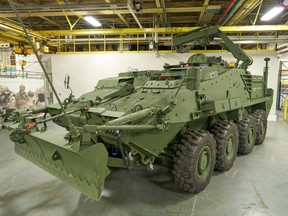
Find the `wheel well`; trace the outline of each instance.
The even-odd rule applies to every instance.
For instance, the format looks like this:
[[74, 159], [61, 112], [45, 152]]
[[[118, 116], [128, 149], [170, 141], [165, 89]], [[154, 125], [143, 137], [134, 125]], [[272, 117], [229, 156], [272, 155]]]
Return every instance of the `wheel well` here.
[[255, 110], [259, 109], [263, 110], [267, 112], [266, 105], [266, 103], [264, 102], [259, 104], [253, 105], [251, 109], [252, 109], [251, 112], [251, 113]]

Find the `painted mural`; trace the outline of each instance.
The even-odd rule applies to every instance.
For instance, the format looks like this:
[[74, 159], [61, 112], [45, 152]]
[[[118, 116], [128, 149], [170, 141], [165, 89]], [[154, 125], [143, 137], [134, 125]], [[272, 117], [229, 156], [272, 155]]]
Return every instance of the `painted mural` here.
[[0, 78], [0, 108], [2, 111], [8, 108], [11, 109], [32, 109], [41, 106], [45, 104], [44, 91], [44, 80], [26, 79], [10, 79]]

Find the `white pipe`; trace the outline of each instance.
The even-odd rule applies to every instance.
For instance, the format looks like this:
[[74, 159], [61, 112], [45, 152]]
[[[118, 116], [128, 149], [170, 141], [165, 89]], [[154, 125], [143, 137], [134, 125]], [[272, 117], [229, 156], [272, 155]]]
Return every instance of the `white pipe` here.
[[[258, 38], [242, 37], [240, 41], [238, 38], [229, 37], [235, 44], [244, 44], [267, 43], [271, 43], [275, 42], [282, 43], [287, 41], [288, 39], [288, 37], [279, 38], [265, 37]], [[119, 41], [121, 40], [130, 41], [133, 39], [131, 38], [124, 38], [116, 37], [114, 38], [88, 38], [68, 39], [50, 39], [49, 42], [62, 42], [60, 41], [69, 42], [87, 42], [90, 40], [91, 42], [96, 41]], [[159, 37], [158, 35], [156, 39], [156, 33], [155, 36], [154, 40], [156, 41], [161, 40], [172, 41], [172, 37]], [[140, 40], [149, 41], [153, 40], [153, 37], [144, 37], [142, 38], [137, 38], [137, 40]], [[215, 41], [219, 41], [220, 42], [222, 40], [216, 40], [215, 38]]]
[[[248, 41], [252, 41], [254, 43], [258, 41], [261, 42], [265, 41], [270, 42], [275, 42], [282, 43], [277, 47], [283, 47], [287, 45], [288, 45], [287, 40], [288, 42], [288, 36], [284, 35], [281, 35], [277, 37], [278, 38], [271, 36], [244, 36], [240, 37], [236, 36], [229, 36], [230, 39], [234, 42]], [[70, 38], [72, 39], [50, 39], [49, 41], [74, 41], [89, 41], [89, 38], [80, 38], [76, 39]], [[116, 41], [121, 39], [118, 37], [112, 38], [90, 38], [90, 41], [102, 41], [106, 40], [111, 41]], [[172, 40], [172, 37], [168, 37], [168, 36], [165, 37], [161, 37], [157, 36], [161, 40]], [[123, 38], [123, 40], [131, 40], [131, 38], [125, 37], [127, 38]], [[215, 40], [218, 41], [222, 41], [217, 38], [213, 39]], [[151, 39], [151, 37], [147, 37], [147, 39]], [[156, 32], [155, 34], [155, 39], [156, 41]], [[146, 39], [138, 38], [139, 39], [145, 40]]]
[[141, 24], [138, 19], [133, 10], [130, 6], [127, 5], [128, 9], [136, 21], [139, 27], [139, 28], [143, 28]]
[[[90, 39], [90, 42], [97, 41], [121, 41], [119, 40], [131, 41], [131, 38], [124, 38], [120, 39], [119, 37], [117, 38], [95, 38], [91, 39], [87, 38], [69, 39], [50, 39], [48, 43], [51, 42], [83, 42], [88, 42]], [[153, 37], [142, 37], [144, 38], [139, 38], [136, 40], [143, 40], [148, 41], [153, 40]], [[170, 41], [173, 39], [170, 37], [158, 37], [158, 39], [162, 40], [166, 40]]]
[[282, 53], [288, 51], [288, 47], [285, 48], [277, 51], [278, 53]]
[[288, 46], [288, 43], [280, 43], [282, 44], [278, 44], [277, 48], [280, 49], [280, 48]]
[[[130, 12], [134, 18], [137, 23], [139, 27], [139, 28], [143, 28], [141, 24], [136, 15], [131, 7], [131, 1], [129, 0], [127, 2], [127, 7]], [[144, 41], [146, 38], [146, 33], [144, 33]]]

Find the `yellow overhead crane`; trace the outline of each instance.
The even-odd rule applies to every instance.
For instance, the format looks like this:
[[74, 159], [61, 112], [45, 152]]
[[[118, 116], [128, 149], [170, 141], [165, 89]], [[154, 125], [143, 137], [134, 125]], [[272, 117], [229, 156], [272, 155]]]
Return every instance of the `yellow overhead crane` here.
[[[13, 50], [15, 54], [17, 54], [25, 56], [33, 54], [33, 51], [31, 46], [30, 45], [26, 45], [26, 44], [21, 43], [18, 45], [13, 47]], [[40, 51], [44, 53], [48, 53], [49, 51], [49, 47], [47, 46], [40, 46], [40, 43], [39, 42], [35, 42], [35, 47], [36, 47], [38, 51]]]
[[[120, 47], [114, 50], [117, 51], [127, 51], [127, 49], [123, 49], [123, 46], [132, 46], [137, 48], [129, 51], [134, 51], [138, 52], [147, 50], [142, 47], [144, 46], [148, 46], [149, 41], [146, 37], [146, 35], [150, 36], [157, 33], [165, 35], [165, 37], [159, 39], [159, 43], [164, 44], [169, 44], [173, 35], [197, 29], [199, 27], [169, 27], [147, 28], [128, 28], [96, 29], [77, 29], [73, 30], [73, 28], [80, 18], [72, 25], [71, 21], [67, 17], [69, 13], [65, 11], [64, 13], [70, 26], [70, 30], [52, 30], [32, 32], [31, 35], [38, 41], [46, 41], [45, 46], [36, 46], [38, 50], [45, 53], [49, 52], [66, 53], [90, 53], [102, 51], [110, 51], [110, 46]], [[288, 25], [257, 25], [253, 26], [221, 26], [220, 30], [229, 34], [234, 34], [238, 36], [240, 43], [247, 33], [253, 33], [262, 40], [263, 36], [269, 35], [270, 36], [264, 39], [267, 40], [266, 44], [270, 44], [272, 46], [262, 46], [263, 42], [255, 40], [255, 48], [248, 47], [239, 43], [246, 51], [260, 52], [262, 51], [266, 52], [268, 51], [275, 52], [276, 43], [273, 39], [278, 40], [278, 42], [286, 41], [287, 39], [286, 35], [280, 33], [288, 31]], [[31, 55], [31, 47], [26, 47], [22, 48], [16, 46], [14, 52], [23, 55]], [[173, 52], [173, 48], [164, 49], [159, 51], [166, 52]], [[20, 42], [26, 43], [16, 38], [14, 38]], [[9, 26], [13, 26], [9, 22]], [[209, 50], [205, 50], [205, 52], [209, 52]], [[282, 39], [278, 36], [282, 36]]]
[[33, 51], [31, 46], [29, 45], [25, 45], [21, 44], [17, 46], [15, 46], [14, 45], [13, 50], [15, 54], [23, 55], [25, 56], [33, 54]]
[[[146, 51], [150, 41], [148, 37], [153, 37], [153, 34], [159, 33], [159, 44], [166, 44], [164, 49], [159, 48], [159, 51], [164, 52], [174, 52], [173, 47], [169, 48], [167, 44], [171, 44], [173, 35], [197, 29], [199, 27], [160, 27], [158, 28], [123, 28], [101, 29], [84, 29], [62, 30], [55, 30], [41, 31], [35, 32], [47, 38], [48, 45], [57, 49], [56, 53], [71, 53], [75, 54], [80, 53], [94, 53], [116, 51], [122, 52], [131, 51], [139, 52]], [[254, 26], [221, 26], [220, 30], [235, 38], [241, 48], [248, 52], [275, 52], [276, 44], [287, 41], [287, 36], [283, 32], [288, 32], [288, 25], [256, 25]], [[254, 43], [252, 43], [248, 36], [246, 40], [255, 46], [251, 48], [245, 42], [245, 38], [248, 33], [255, 35]], [[134, 47], [130, 50], [124, 48], [124, 47]], [[205, 48], [202, 52], [210, 52]], [[116, 47], [115, 49], [111, 50], [111, 46]], [[220, 52], [221, 50], [216, 50]]]

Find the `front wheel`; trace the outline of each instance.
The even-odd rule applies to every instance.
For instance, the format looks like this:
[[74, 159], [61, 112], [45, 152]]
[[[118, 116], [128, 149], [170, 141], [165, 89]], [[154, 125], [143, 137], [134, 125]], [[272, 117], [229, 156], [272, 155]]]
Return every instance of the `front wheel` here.
[[201, 191], [209, 184], [214, 167], [215, 163], [216, 153], [216, 146], [215, 141], [212, 134], [206, 131], [202, 130], [188, 130], [184, 135], [179, 145], [174, 158], [174, 165], [172, 173], [173, 173], [175, 182], [181, 189], [187, 192], [193, 193], [197, 193]]

